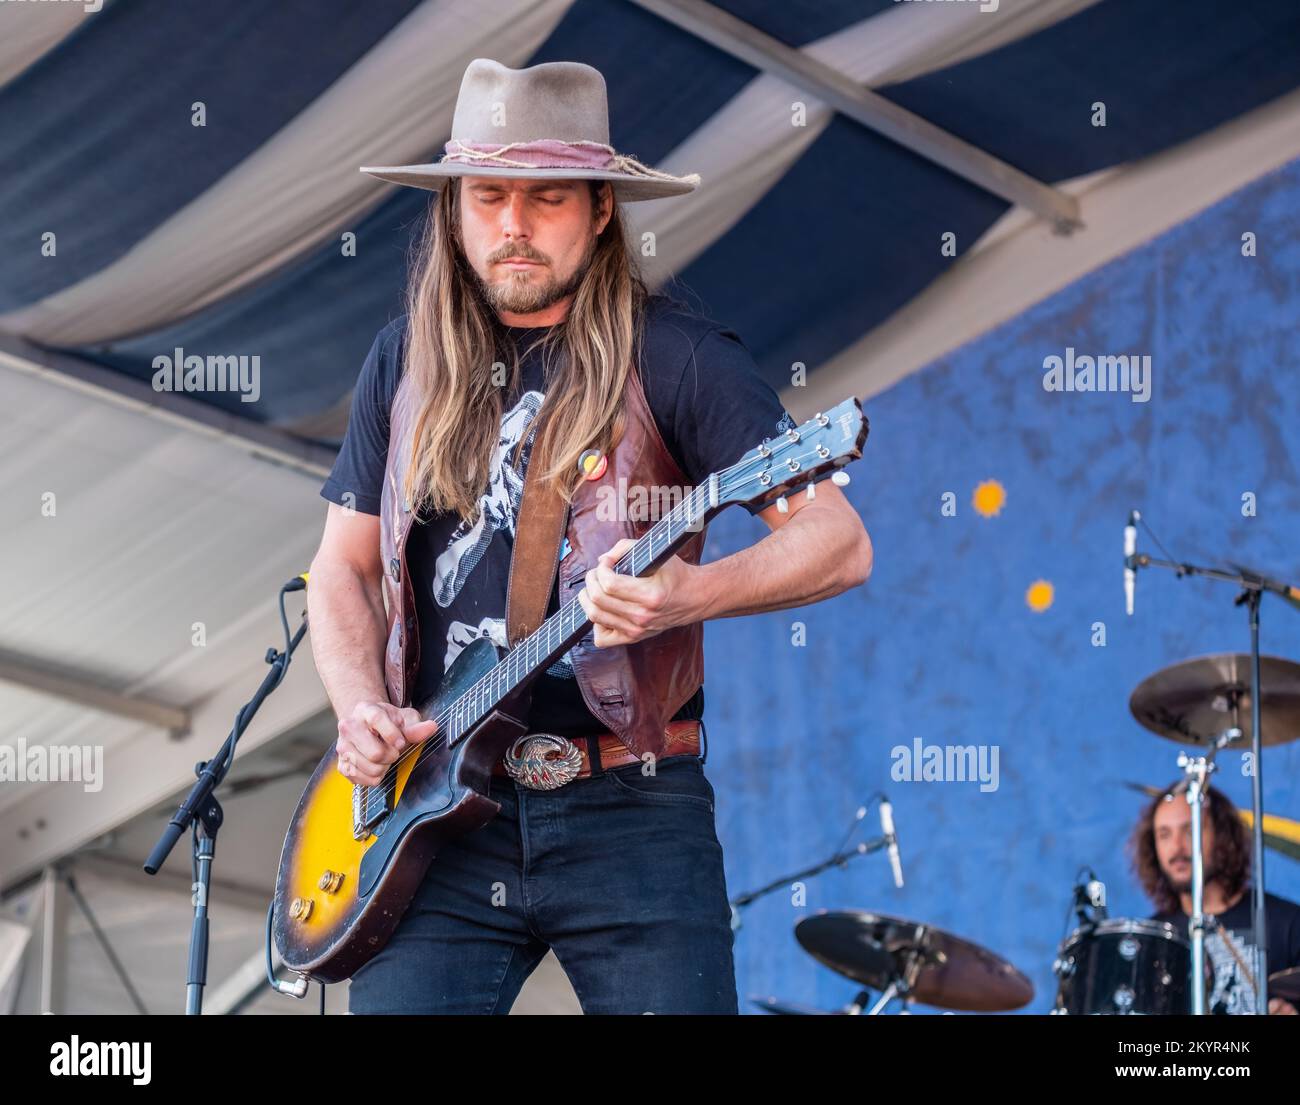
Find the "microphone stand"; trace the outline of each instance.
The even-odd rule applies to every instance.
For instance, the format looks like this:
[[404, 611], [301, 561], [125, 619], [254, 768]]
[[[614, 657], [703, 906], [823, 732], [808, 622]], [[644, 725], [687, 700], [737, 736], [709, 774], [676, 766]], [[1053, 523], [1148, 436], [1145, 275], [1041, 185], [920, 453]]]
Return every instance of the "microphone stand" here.
[[[806, 879], [817, 875], [833, 866], [843, 866], [851, 859], [871, 854], [887, 847], [896, 840], [894, 836], [887, 834], [859, 844], [851, 848], [842, 847], [826, 860], [806, 868], [778, 878], [759, 888], [739, 895], [731, 899], [732, 929], [737, 932], [742, 926], [740, 910], [769, 894], [786, 887], [792, 882]], [[878, 793], [859, 809], [854, 818], [844, 842], [851, 838], [856, 829], [856, 824], [864, 818], [869, 805], [878, 798], [884, 798], [883, 793]]]
[[733, 911], [733, 929], [741, 928], [738, 909], [748, 906], [766, 895], [788, 886], [793, 882], [813, 877], [833, 866], [842, 866], [849, 860], [881, 850], [889, 845], [891, 839], [885, 835], [836, 853], [826, 860], [804, 869], [779, 878], [770, 883], [752, 891], [739, 895], [731, 900]]
[[232, 729], [214, 759], [196, 764], [197, 780], [158, 840], [144, 865], [144, 870], [151, 875], [156, 874], [187, 827], [192, 829], [194, 912], [190, 940], [186, 995], [186, 1015], [200, 1015], [202, 1010], [202, 992], [206, 984], [209, 928], [208, 905], [211, 871], [217, 835], [224, 818], [223, 810], [214, 792], [232, 767], [236, 744], [262, 703], [282, 682], [294, 652], [307, 631], [307, 618], [305, 612], [301, 625], [291, 639], [284, 603], [286, 593], [304, 589], [307, 583], [300, 576], [281, 588], [279, 596], [280, 615], [285, 637], [285, 650], [268, 649], [264, 658], [270, 667], [253, 697], [238, 712]]
[[1221, 734], [1197, 757], [1180, 752], [1178, 764], [1185, 772], [1185, 786], [1192, 822], [1192, 913], [1189, 926], [1191, 941], [1191, 1014], [1201, 1016], [1206, 1014], [1204, 935], [1207, 923], [1204, 911], [1204, 872], [1202, 815], [1208, 777], [1218, 768], [1213, 761], [1218, 751], [1242, 735], [1241, 730], [1234, 727]]
[[[1178, 578], [1196, 576], [1235, 584], [1242, 589], [1233, 604], [1247, 608], [1251, 640], [1251, 701], [1253, 774], [1252, 787], [1252, 914], [1258, 959], [1255, 983], [1257, 1015], [1267, 1015], [1267, 936], [1264, 900], [1264, 870], [1262, 778], [1261, 689], [1259, 634], [1259, 615], [1262, 595], [1265, 590], [1278, 594], [1294, 605], [1300, 600], [1300, 589], [1239, 566], [1229, 571], [1187, 563], [1156, 559], [1144, 554], [1125, 556], [1125, 567], [1131, 569], [1157, 567], [1172, 570]], [[1194, 876], [1200, 863], [1199, 839], [1200, 831], [1199, 817], [1194, 815]], [[1191, 980], [1193, 996], [1204, 987], [1203, 968], [1192, 967], [1198, 974]], [[1200, 902], [1194, 902], [1194, 907], [1200, 915]], [[1193, 946], [1195, 950], [1197, 933], [1193, 931]], [[1195, 789], [1199, 792], [1203, 775]]]

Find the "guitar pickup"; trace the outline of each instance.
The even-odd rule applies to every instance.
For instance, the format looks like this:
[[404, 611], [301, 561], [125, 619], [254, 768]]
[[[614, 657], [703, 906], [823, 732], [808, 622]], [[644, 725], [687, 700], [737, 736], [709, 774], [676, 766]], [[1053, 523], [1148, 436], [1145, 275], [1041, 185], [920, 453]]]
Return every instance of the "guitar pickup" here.
[[[387, 796], [390, 792], [384, 787], [370, 787], [354, 784], [352, 798], [353, 837], [357, 841], [364, 841], [372, 834], [374, 827], [386, 817], [389, 811]], [[373, 791], [380, 791], [380, 796], [376, 802]]]

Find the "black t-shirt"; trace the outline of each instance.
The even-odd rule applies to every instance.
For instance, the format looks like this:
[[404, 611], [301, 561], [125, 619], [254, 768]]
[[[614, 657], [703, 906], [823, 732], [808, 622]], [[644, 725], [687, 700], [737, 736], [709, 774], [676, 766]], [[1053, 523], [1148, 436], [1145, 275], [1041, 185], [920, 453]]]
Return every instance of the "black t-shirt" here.
[[[506, 648], [505, 605], [515, 526], [533, 435], [530, 427], [545, 397], [544, 365], [536, 343], [548, 328], [507, 327], [520, 353], [519, 384], [506, 398], [490, 482], [481, 499], [477, 518], [467, 525], [451, 514], [427, 516], [414, 526], [407, 546], [408, 562], [415, 591], [422, 657], [412, 701], [422, 701], [436, 690], [446, 669], [468, 643], [483, 636]], [[667, 448], [692, 485], [732, 463], [756, 444], [796, 425], [772, 388], [759, 376], [751, 356], [735, 332], [690, 313], [663, 297], [653, 295], [647, 304], [640, 373], [649, 406]], [[381, 331], [363, 365], [354, 394], [348, 429], [334, 468], [321, 493], [327, 500], [378, 515], [389, 437], [389, 409], [400, 377], [406, 318], [402, 316]], [[529, 725], [534, 730], [574, 736], [597, 733], [605, 728], [586, 708], [566, 654], [535, 683]], [[702, 689], [676, 713], [676, 718], [700, 718], [703, 710]], [[518, 473], [510, 463], [521, 436], [525, 443]], [[547, 614], [559, 609], [558, 577]]]
[[[1248, 888], [1242, 898], [1218, 917], [1218, 928], [1207, 929], [1205, 939], [1206, 957], [1214, 971], [1214, 984], [1206, 999], [1209, 1012], [1235, 1015], [1255, 1013], [1255, 994], [1237, 959], [1225, 943], [1225, 928], [1238, 956], [1256, 972], [1256, 942], [1254, 937], [1252, 892]], [[1267, 971], [1269, 975], [1300, 965], [1300, 905], [1265, 891], [1265, 922], [1267, 933]], [[1189, 916], [1180, 911], [1155, 914], [1153, 919], [1173, 924], [1186, 937]]]

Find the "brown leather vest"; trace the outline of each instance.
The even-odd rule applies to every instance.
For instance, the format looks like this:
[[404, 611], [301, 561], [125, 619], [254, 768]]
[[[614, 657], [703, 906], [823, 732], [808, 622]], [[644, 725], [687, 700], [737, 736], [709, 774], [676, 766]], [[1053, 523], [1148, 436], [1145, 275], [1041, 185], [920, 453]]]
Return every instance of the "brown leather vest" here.
[[[637, 489], [681, 488], [684, 496], [690, 488], [662, 439], [648, 405], [637, 370], [630, 370], [625, 391], [624, 427], [601, 479], [581, 481], [569, 506], [566, 533], [572, 550], [559, 563], [559, 598], [562, 606], [575, 597], [599, 557], [624, 537], [639, 538], [679, 497], [667, 498], [662, 491], [638, 496]], [[666, 724], [703, 683], [703, 625], [697, 623], [668, 630], [633, 645], [597, 649], [587, 636], [574, 646], [570, 658], [588, 710], [638, 756], [666, 754]], [[391, 408], [389, 447], [381, 504], [381, 550], [389, 628], [385, 652], [385, 679], [390, 702], [407, 707], [421, 657], [414, 592], [407, 565], [406, 545], [414, 519], [402, 487], [417, 411], [403, 375]], [[703, 528], [676, 553], [686, 562], [698, 565], [704, 542]], [[644, 502], [651, 506], [648, 513], [635, 509]]]

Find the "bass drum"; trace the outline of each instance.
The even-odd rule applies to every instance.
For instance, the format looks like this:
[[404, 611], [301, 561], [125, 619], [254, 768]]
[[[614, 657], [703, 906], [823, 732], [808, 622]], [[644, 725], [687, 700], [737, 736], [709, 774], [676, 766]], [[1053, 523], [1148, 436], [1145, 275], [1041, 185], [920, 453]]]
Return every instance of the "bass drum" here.
[[1053, 968], [1059, 979], [1054, 1014], [1149, 1015], [1174, 1015], [1190, 1013], [1189, 978], [1191, 957], [1188, 941], [1172, 924], [1152, 920], [1115, 918], [1075, 930], [1061, 945]]

